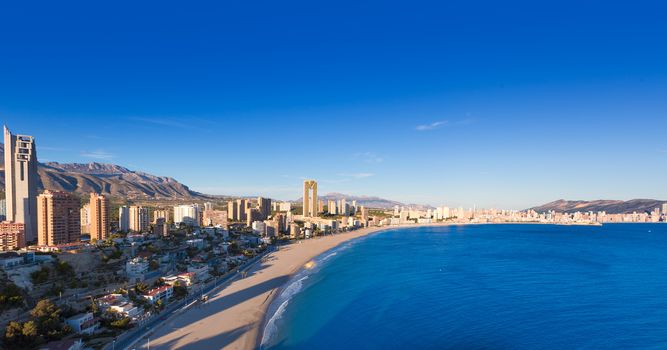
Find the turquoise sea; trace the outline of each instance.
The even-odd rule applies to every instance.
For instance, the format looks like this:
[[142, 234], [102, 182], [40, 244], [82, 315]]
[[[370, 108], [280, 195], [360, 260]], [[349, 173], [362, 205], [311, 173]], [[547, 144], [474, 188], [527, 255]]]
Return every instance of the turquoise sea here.
[[270, 318], [264, 332], [263, 348], [270, 349], [667, 349], [667, 224], [611, 224], [600, 227], [540, 225], [479, 225], [394, 229], [350, 242], [319, 257], [315, 268], [298, 273], [280, 294], [270, 308]]

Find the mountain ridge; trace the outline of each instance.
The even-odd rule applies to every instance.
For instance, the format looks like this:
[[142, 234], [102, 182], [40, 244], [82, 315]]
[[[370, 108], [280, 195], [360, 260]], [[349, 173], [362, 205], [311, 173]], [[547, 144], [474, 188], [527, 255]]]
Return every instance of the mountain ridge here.
[[[92, 192], [100, 193], [114, 197], [120, 197], [132, 200], [162, 200], [185, 199], [203, 199], [216, 197], [193, 191], [187, 186], [170, 177], [154, 175], [138, 171], [134, 171], [119, 165], [93, 162], [89, 163], [69, 163], [47, 162], [38, 164], [38, 171], [39, 179], [38, 184], [40, 192], [46, 189], [71, 192], [82, 195]], [[5, 180], [4, 173], [4, 162], [0, 162], [0, 171], [2, 175], [0, 179], [0, 186], [4, 187]], [[0, 143], [0, 158], [4, 159], [4, 145]]]
[[559, 212], [570, 212], [604, 211], [610, 214], [620, 214], [636, 212], [649, 212], [657, 208], [661, 208], [667, 201], [651, 199], [634, 199], [625, 201], [621, 200], [593, 200], [589, 201], [581, 200], [570, 200], [560, 199], [555, 201], [527, 209], [528, 210], [534, 210], [538, 212], [545, 212], [553, 210]]

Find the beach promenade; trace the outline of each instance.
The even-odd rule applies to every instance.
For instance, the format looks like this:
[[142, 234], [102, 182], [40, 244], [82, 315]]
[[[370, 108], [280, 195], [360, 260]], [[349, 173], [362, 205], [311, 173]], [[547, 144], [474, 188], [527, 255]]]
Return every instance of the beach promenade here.
[[248, 270], [245, 278], [237, 277], [228, 282], [224, 288], [211, 296], [206, 304], [197, 306], [171, 318], [161, 325], [152, 330], [132, 348], [141, 349], [172, 349], [202, 350], [207, 349], [231, 349], [246, 350], [258, 348], [265, 314], [276, 293], [289, 281], [290, 277], [315, 257], [349, 240], [388, 228], [370, 227], [346, 233], [306, 240], [285, 246], [267, 256]]

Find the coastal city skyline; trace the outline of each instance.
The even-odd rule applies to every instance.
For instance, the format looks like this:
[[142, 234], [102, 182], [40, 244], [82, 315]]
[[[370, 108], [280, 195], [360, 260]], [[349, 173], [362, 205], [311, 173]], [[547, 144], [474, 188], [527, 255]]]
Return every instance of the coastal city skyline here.
[[[246, 4], [210, 5], [209, 11], [162, 7], [163, 18], [139, 15], [153, 13], [152, 5], [136, 5], [136, 17], [125, 18], [123, 29], [105, 19], [81, 15], [88, 7], [26, 9], [23, 4], [4, 4], [3, 12], [9, 14], [0, 25], [1, 31], [12, 34], [0, 48], [0, 117], [15, 130], [25, 130], [40, 139], [40, 161], [107, 162], [158, 175], [171, 176], [199, 192], [226, 195], [264, 195], [285, 200], [299, 198], [301, 178], [316, 178], [334, 192], [382, 197], [407, 203], [441, 205], [444, 200], [455, 205], [523, 209], [558, 199], [604, 199], [667, 198], [663, 174], [667, 173], [667, 145], [664, 140], [667, 79], [664, 27], [649, 3], [630, 8], [614, 4], [575, 4], [576, 14], [564, 2], [553, 8], [519, 1], [516, 7], [536, 10], [535, 19], [513, 10], [513, 6], [431, 3], [427, 6], [402, 6], [371, 2], [351, 5], [356, 11], [327, 10], [328, 15], [298, 1], [257, 12]], [[35, 57], [49, 57], [48, 64], [34, 62]], [[255, 15], [249, 23], [241, 19], [251, 11]], [[274, 16], [289, 18], [276, 26]], [[406, 23], [393, 29], [389, 23]]]
[[559, 1], [314, 1], [78, 2], [7, 2], [0, 4], [0, 124], [3, 128], [0, 165], [0, 350], [134, 350], [545, 349], [667, 349], [667, 185], [667, 47], [666, 4], [655, 0], [624, 2], [563, 0]]
[[[609, 195], [601, 197], [583, 197], [579, 195], [565, 196], [563, 190], [561, 195], [534, 201], [524, 205], [515, 204], [484, 205], [480, 203], [497, 202], [493, 200], [486, 200], [482, 198], [477, 201], [460, 200], [459, 197], [445, 195], [441, 198], [414, 202], [401, 200], [400, 196], [369, 194], [365, 188], [374, 188], [377, 173], [336, 173], [337, 180], [332, 180], [326, 174], [324, 179], [319, 181], [327, 186], [327, 190], [320, 195], [333, 194], [341, 194], [349, 196], [372, 197], [399, 201], [407, 205], [422, 205], [437, 207], [445, 204], [460, 207], [473, 208], [471, 207], [506, 209], [511, 210], [522, 210], [560, 199], [571, 200], [608, 200], [659, 199], [660, 187], [652, 188], [653, 195], [640, 196], [641, 191], [636, 191], [637, 195]], [[295, 177], [287, 175], [281, 175], [274, 178], [289, 182], [285, 187], [275, 186], [264, 187], [260, 185], [254, 186], [250, 185], [247, 189], [228, 187], [225, 193], [216, 193], [216, 188], [203, 188], [212, 192], [201, 192], [210, 195], [225, 195], [241, 197], [254, 197], [261, 195], [284, 201], [292, 201], [300, 199], [300, 187], [293, 185], [308, 178], [303, 176]], [[127, 167], [135, 171], [142, 171], [140, 166], [135, 164], [127, 165], [116, 155], [91, 152], [81, 152], [73, 158], [64, 158], [80, 164], [96, 163], [117, 165]], [[66, 160], [45, 158], [40, 154], [73, 153], [70, 149], [48, 146], [44, 146], [44, 151], [40, 148], [38, 163], [51, 162], [66, 163]], [[358, 153], [353, 155], [353, 158], [366, 163], [377, 164], [383, 163], [385, 159], [371, 153]], [[87, 137], [89, 146], [104, 142], [105, 138]], [[435, 123], [429, 126], [422, 126], [429, 130], [439, 129], [441, 125]], [[368, 186], [357, 191], [350, 189], [352, 184]], [[182, 126], [165, 122], [169, 128], [177, 128]], [[196, 191], [198, 187], [181, 181], [185, 185]], [[153, 174], [153, 175], [174, 177], [170, 174]], [[221, 179], [225, 178], [227, 173], [221, 173]], [[165, 124], [161, 122], [152, 121], [148, 123]], [[30, 129], [40, 129], [31, 125]], [[227, 179], [220, 182], [228, 183]], [[633, 182], [632, 187], [638, 187]], [[499, 201], [503, 203], [511, 203], [504, 201]], [[656, 152], [660, 154], [664, 152]]]

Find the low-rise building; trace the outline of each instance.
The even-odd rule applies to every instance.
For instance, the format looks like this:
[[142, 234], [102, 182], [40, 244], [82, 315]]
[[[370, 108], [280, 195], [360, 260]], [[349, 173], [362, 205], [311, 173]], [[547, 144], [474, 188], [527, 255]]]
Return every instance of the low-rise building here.
[[94, 317], [93, 313], [89, 312], [74, 316], [65, 320], [65, 323], [71, 327], [73, 331], [79, 334], [86, 334], [91, 335], [96, 331], [99, 326], [99, 324]]
[[35, 252], [8, 252], [0, 254], [0, 267], [6, 270], [22, 265], [31, 264], [35, 262]]
[[180, 285], [180, 286], [189, 287], [195, 283], [196, 279], [196, 272], [186, 272], [188, 273], [183, 273], [176, 275], [164, 277], [163, 279], [166, 284], [173, 286]]
[[126, 273], [131, 282], [138, 281], [144, 281], [144, 276], [149, 270], [149, 263], [147, 259], [141, 258], [136, 258], [129, 260], [126, 264]]
[[166, 303], [173, 295], [173, 287], [170, 285], [165, 285], [148, 291], [143, 297], [147, 300], [153, 305], [159, 301]]
[[207, 265], [194, 265], [188, 267], [188, 272], [196, 274], [195, 275], [195, 277], [197, 281], [206, 281], [209, 277], [209, 266]]

